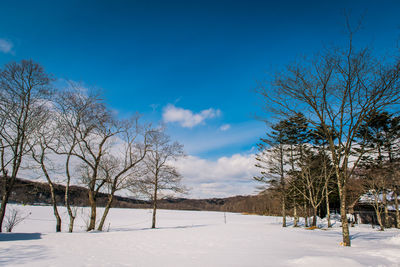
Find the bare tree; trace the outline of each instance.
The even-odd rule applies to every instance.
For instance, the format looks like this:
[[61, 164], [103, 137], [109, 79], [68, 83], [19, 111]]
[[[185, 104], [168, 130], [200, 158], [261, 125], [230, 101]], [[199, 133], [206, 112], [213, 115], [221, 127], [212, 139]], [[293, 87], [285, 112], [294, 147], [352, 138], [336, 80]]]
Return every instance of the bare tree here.
[[325, 190], [328, 190], [328, 186], [329, 178], [332, 175], [325, 173], [328, 167], [323, 165], [330, 159], [326, 159], [327, 156], [324, 154], [315, 153], [311, 148], [305, 148], [302, 157], [296, 161], [296, 166], [295, 170], [292, 174], [295, 179], [292, 184], [292, 185], [297, 192], [304, 197], [311, 206], [313, 213], [313, 217], [312, 226], [316, 226], [317, 222], [317, 211], [319, 207], [325, 199], [326, 194]]
[[95, 229], [96, 223], [96, 210], [97, 206], [96, 201], [98, 194], [107, 181], [99, 175], [101, 171], [102, 162], [103, 158], [109, 155], [113, 141], [113, 137], [122, 131], [121, 126], [117, 124], [115, 120], [104, 110], [104, 112], [98, 113], [99, 117], [98, 122], [95, 129], [90, 136], [82, 136], [76, 150], [72, 154], [81, 160], [83, 183], [88, 187], [88, 199], [91, 210], [90, 221], [88, 231]]
[[339, 192], [342, 227], [343, 245], [351, 246], [347, 219], [346, 196], [348, 179], [352, 176], [363, 152], [353, 157], [352, 152], [357, 140], [357, 132], [365, 118], [373, 112], [379, 111], [393, 104], [398, 104], [400, 97], [400, 65], [398, 61], [394, 63], [388, 62], [380, 62], [371, 56], [371, 52], [368, 48], [357, 50], [353, 44], [353, 32], [349, 26], [349, 45], [345, 48], [328, 49], [311, 60], [305, 59], [303, 63], [289, 65], [285, 71], [276, 74], [270, 86], [261, 85], [258, 92], [264, 97], [268, 110], [286, 116], [296, 114], [301, 110], [306, 116], [311, 127], [320, 126], [328, 141], [328, 147], [334, 168]]
[[113, 118], [110, 111], [106, 108], [104, 103], [100, 99], [98, 93], [87, 93], [83, 91], [75, 90], [75, 92], [67, 93], [63, 98], [65, 102], [62, 108], [65, 109], [61, 122], [66, 132], [62, 134], [65, 142], [61, 142], [61, 149], [56, 150], [61, 154], [67, 155], [66, 169], [67, 175], [67, 185], [70, 181], [70, 161], [72, 156], [80, 161], [79, 169], [81, 180], [88, 188], [88, 198], [91, 211], [88, 231], [95, 229], [96, 219], [96, 207], [97, 209], [96, 199], [99, 192], [107, 181], [98, 176], [103, 156], [108, 154], [113, 141], [112, 137], [120, 133], [122, 128]]
[[131, 191], [137, 194], [143, 195], [151, 199], [153, 203], [152, 228], [156, 228], [156, 220], [157, 202], [160, 196], [159, 195], [161, 191], [166, 191], [182, 193], [186, 191], [185, 187], [180, 183], [182, 178], [176, 169], [176, 168], [171, 165], [171, 161], [175, 160], [180, 157], [184, 156], [183, 146], [177, 142], [171, 142], [169, 136], [165, 134], [163, 129], [152, 132], [149, 138], [149, 140], [151, 147], [143, 161], [143, 176], [137, 180], [132, 184]]
[[55, 118], [58, 116], [57, 112], [54, 110], [48, 110], [47, 114], [42, 117], [43, 126], [38, 129], [36, 129], [35, 134], [34, 142], [31, 149], [32, 157], [37, 164], [39, 165], [42, 172], [46, 179], [50, 189], [53, 212], [56, 219], [56, 232], [61, 232], [61, 217], [58, 211], [57, 205], [57, 201], [55, 192], [54, 179], [49, 171], [53, 171], [54, 173], [55, 168], [53, 163], [49, 156], [55, 157], [56, 155], [52, 152], [51, 148], [59, 137], [57, 134], [56, 126], [57, 126]]
[[[369, 196], [370, 200], [373, 204], [372, 206], [374, 207], [378, 223], [381, 231], [384, 231], [385, 224], [382, 220], [382, 212], [384, 212], [386, 208], [386, 194], [384, 194], [388, 187], [387, 180], [381, 169], [372, 169], [367, 171], [366, 176], [363, 180], [363, 184], [367, 190], [367, 195]], [[386, 216], [384, 220], [387, 220]]]
[[151, 145], [149, 142], [149, 135], [152, 136], [152, 130], [148, 127], [143, 127], [138, 124], [138, 117], [136, 116], [128, 120], [121, 121], [122, 129], [120, 133], [116, 136], [119, 141], [119, 151], [117, 151], [104, 157], [100, 165], [100, 174], [106, 182], [106, 184], [108, 191], [108, 198], [106, 206], [97, 229], [102, 232], [106, 218], [113, 202], [115, 193], [120, 190], [128, 187], [140, 171], [139, 169], [139, 165], [144, 159]]
[[58, 114], [57, 119], [57, 143], [51, 148], [56, 154], [65, 156], [65, 174], [66, 178], [65, 197], [65, 203], [70, 219], [69, 228], [69, 232], [73, 232], [74, 221], [76, 217], [76, 213], [71, 206], [69, 195], [70, 193], [70, 185], [72, 181], [73, 175], [71, 168], [71, 162], [83, 149], [84, 144], [83, 139], [88, 139], [93, 138], [93, 134], [92, 134], [97, 126], [97, 117], [104, 115], [101, 112], [97, 113], [98, 110], [104, 110], [104, 106], [100, 103], [98, 93], [88, 92], [78, 84], [70, 83], [69, 88], [61, 92], [58, 96], [56, 102]]
[[13, 207], [15, 208], [10, 208], [7, 213], [8, 213], [5, 218], [5, 228], [6, 232], [12, 232], [13, 228], [19, 224], [30, 216], [30, 212], [29, 214], [23, 214], [20, 209]]
[[0, 210], [0, 232], [4, 218], [9, 197], [21, 166], [22, 160], [30, 151], [29, 140], [33, 138], [33, 134], [43, 121], [39, 118], [45, 113], [47, 108], [45, 99], [51, 94], [50, 84], [52, 80], [51, 76], [45, 72], [42, 66], [30, 60], [23, 60], [18, 63], [13, 62], [8, 64], [1, 70], [0, 77], [0, 125], [1, 129], [0, 134], [0, 165], [2, 184], [2, 200]]

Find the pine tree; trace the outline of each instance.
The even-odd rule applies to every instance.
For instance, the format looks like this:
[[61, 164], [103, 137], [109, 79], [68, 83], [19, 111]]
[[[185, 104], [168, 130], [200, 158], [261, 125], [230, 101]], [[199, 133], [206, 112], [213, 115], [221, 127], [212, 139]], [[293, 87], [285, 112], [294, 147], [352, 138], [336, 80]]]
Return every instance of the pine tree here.
[[[296, 169], [295, 167], [296, 163], [302, 156], [305, 144], [307, 143], [309, 136], [308, 124], [306, 119], [302, 113], [298, 113], [282, 122], [284, 125], [284, 132], [287, 139], [286, 146], [286, 151], [288, 155], [290, 168], [289, 174], [293, 175]], [[298, 182], [297, 185], [289, 187], [290, 197], [293, 203], [294, 217], [294, 226], [296, 227], [298, 222], [297, 213], [297, 208], [300, 203], [303, 202], [304, 210], [304, 217], [306, 224], [308, 223], [307, 212], [307, 200], [304, 196], [302, 200], [300, 197], [304, 195], [305, 191], [305, 187], [301, 195], [296, 188], [300, 188]], [[295, 182], [292, 176], [291, 182]]]
[[254, 178], [255, 180], [266, 184], [266, 188], [277, 192], [279, 194], [281, 201], [281, 214], [283, 219], [282, 226], [286, 228], [286, 197], [287, 193], [285, 164], [286, 166], [288, 159], [285, 150], [285, 145], [287, 142], [287, 137], [285, 131], [285, 121], [281, 121], [271, 127], [272, 131], [267, 134], [267, 138], [261, 138], [261, 141], [258, 145], [259, 152], [256, 157], [257, 162], [255, 166], [261, 169], [261, 175]]
[[[395, 173], [396, 168], [395, 165], [399, 158], [400, 119], [387, 112], [376, 112], [367, 117], [360, 129], [358, 136], [360, 139], [360, 150], [364, 150], [368, 152], [361, 160], [361, 166], [364, 171], [364, 184], [373, 196], [374, 200], [374, 204], [381, 230], [390, 226], [387, 198], [388, 192], [393, 192], [393, 196], [395, 200], [395, 205], [398, 206], [398, 177]], [[397, 227], [399, 227], [399, 214], [398, 207], [396, 207], [396, 213]], [[381, 221], [381, 213], [382, 209], [384, 214], [384, 222]]]

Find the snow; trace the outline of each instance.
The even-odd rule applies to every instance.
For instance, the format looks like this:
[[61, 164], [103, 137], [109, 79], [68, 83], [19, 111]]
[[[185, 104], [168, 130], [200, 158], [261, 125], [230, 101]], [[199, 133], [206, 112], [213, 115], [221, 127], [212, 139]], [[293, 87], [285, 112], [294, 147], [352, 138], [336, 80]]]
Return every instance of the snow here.
[[[152, 211], [143, 209], [111, 209], [108, 221], [105, 225], [109, 232], [85, 232], [85, 217], [88, 211], [85, 207], [79, 209], [74, 233], [54, 233], [55, 224], [51, 207], [45, 206], [22, 206], [10, 205], [19, 209], [26, 214], [31, 213], [28, 218], [14, 229], [13, 233], [0, 233], [0, 266], [174, 266], [313, 266], [317, 265], [330, 266], [400, 266], [400, 230], [390, 229], [383, 232], [373, 229], [368, 224], [351, 228], [352, 247], [340, 247], [341, 235], [340, 223], [334, 223], [334, 229], [305, 230], [305, 228], [281, 227], [281, 218], [275, 217], [226, 213], [227, 223], [224, 223], [224, 212], [158, 210], [158, 229], [150, 229]], [[65, 223], [68, 221], [65, 210], [60, 207]], [[63, 231], [68, 228], [63, 223]], [[320, 220], [322, 226], [326, 221]], [[97, 211], [101, 214], [102, 208]]]

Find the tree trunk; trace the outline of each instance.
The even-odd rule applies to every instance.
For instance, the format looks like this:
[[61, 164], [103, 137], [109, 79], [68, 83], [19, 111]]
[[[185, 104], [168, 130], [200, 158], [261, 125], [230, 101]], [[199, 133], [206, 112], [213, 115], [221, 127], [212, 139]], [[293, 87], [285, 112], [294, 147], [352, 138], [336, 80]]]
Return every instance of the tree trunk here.
[[3, 174], [3, 187], [2, 189], [3, 193], [2, 200], [0, 208], [0, 234], [2, 231], [2, 227], [4, 219], [6, 213], [6, 209], [12, 189], [14, 185], [16, 178], [16, 172], [14, 167], [13, 175], [11, 177], [7, 176], [7, 170], [2, 170]]
[[351, 246], [349, 227], [347, 219], [346, 200], [346, 189], [345, 185], [342, 185], [342, 182], [340, 178], [338, 178], [338, 185], [340, 204], [340, 210], [341, 218], [342, 230], [343, 246]]
[[67, 157], [66, 164], [66, 170], [67, 182], [65, 188], [65, 205], [67, 209], [69, 216], [70, 220], [69, 227], [69, 232], [72, 233], [73, 231], [75, 216], [70, 205], [69, 198], [70, 181], [71, 179], [69, 171], [69, 163], [71, 154], [70, 156], [70, 153]]
[[309, 226], [308, 223], [307, 208], [306, 199], [304, 196], [304, 203], [303, 207], [304, 209], [304, 213], [305, 227], [308, 227]]
[[282, 223], [282, 227], [286, 227], [286, 198], [285, 185], [285, 181], [284, 172], [285, 174], [284, 165], [284, 150], [282, 144], [279, 145], [280, 157], [280, 176], [281, 194], [282, 204], [281, 202]]
[[286, 212], [285, 197], [283, 194], [282, 199], [282, 203], [281, 207], [282, 211], [281, 210], [282, 214], [282, 227], [286, 227]]
[[88, 231], [94, 230], [95, 229], [96, 219], [96, 201], [94, 193], [95, 192], [91, 189], [89, 189], [88, 194], [89, 200], [89, 204], [91, 209], [90, 220], [87, 230]]
[[55, 192], [54, 185], [51, 180], [46, 168], [44, 164], [44, 151], [41, 156], [40, 162], [42, 170], [46, 178], [49, 185], [51, 195], [51, 199], [52, 203], [54, 216], [56, 217], [56, 232], [61, 232], [61, 218], [58, 211], [57, 206], [57, 204]]
[[376, 214], [379, 226], [380, 226], [380, 231], [384, 231], [384, 226], [382, 220], [380, 209], [378, 206], [376, 209]]
[[[294, 227], [298, 227], [298, 223], [297, 208], [296, 196], [294, 196], [294, 203], [293, 207], [294, 211]], [[291, 143], [290, 148], [290, 153], [291, 163], [291, 167], [293, 172], [295, 171], [294, 162], [294, 155], [293, 146]]]
[[317, 207], [313, 207], [313, 217], [312, 226], [316, 227], [317, 225]]
[[8, 203], [8, 199], [10, 194], [9, 190], [5, 190], [5, 192], [3, 193], [1, 205], [0, 210], [0, 232], [2, 232], [2, 226], [5, 215], [7, 203]]
[[351, 227], [355, 227], [354, 226], [356, 222], [356, 219], [354, 209], [354, 205], [357, 203], [355, 202], [353, 203], [349, 205], [348, 204], [347, 210], [348, 212], [347, 213], [352, 215], [352, 217], [350, 217], [350, 223]]
[[396, 189], [394, 192], [394, 198], [395, 208], [396, 224], [396, 228], [400, 228], [400, 217], [399, 210], [398, 195]]
[[391, 227], [389, 217], [388, 207], [387, 202], [387, 194], [385, 189], [384, 188], [382, 196], [383, 200], [384, 212], [384, 226], [385, 228], [389, 228]]
[[74, 223], [75, 217], [76, 216], [70, 216], [69, 231], [71, 234], [73, 231]]
[[295, 200], [294, 203], [294, 227], [298, 227], [298, 221], [297, 208], [297, 204]]
[[152, 223], [152, 228], [155, 228], [156, 226], [156, 219], [157, 203], [157, 192], [158, 190], [157, 181], [156, 181], [154, 193], [153, 200], [153, 206]]
[[103, 214], [97, 230], [102, 231], [103, 231], [104, 224], [107, 216], [111, 207], [114, 198], [114, 194], [113, 192], [109, 195], [108, 200]]
[[73, 213], [73, 212], [69, 204], [67, 205], [67, 209], [69, 216], [70, 220], [69, 225], [69, 232], [72, 233], [73, 231], [75, 216]]
[[326, 206], [327, 218], [328, 228], [331, 228], [332, 227], [330, 217], [330, 213], [329, 200], [329, 196], [327, 184], [326, 182], [325, 188], [326, 186], [325, 191]]
[[52, 202], [54, 215], [56, 218], [56, 232], [61, 232], [61, 218], [58, 211], [57, 206], [56, 198], [55, 193], [54, 186], [52, 182], [49, 182], [49, 184], [51, 195]]

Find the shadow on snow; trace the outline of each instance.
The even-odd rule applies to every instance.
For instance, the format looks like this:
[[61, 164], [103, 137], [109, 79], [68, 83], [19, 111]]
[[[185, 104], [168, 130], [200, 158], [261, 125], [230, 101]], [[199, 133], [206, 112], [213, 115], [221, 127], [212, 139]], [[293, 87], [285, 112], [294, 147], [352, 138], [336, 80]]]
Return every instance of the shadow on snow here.
[[32, 240], [41, 239], [41, 233], [0, 233], [0, 241], [15, 241]]
[[145, 228], [115, 228], [109, 231], [112, 232], [131, 231], [136, 231], [153, 230], [158, 230], [175, 229], [183, 229], [196, 228], [208, 226], [209, 225], [189, 225], [185, 226], [179, 226], [163, 227], [149, 228], [151, 227]]
[[0, 249], [0, 266], [21, 264], [28, 265], [37, 260], [45, 259], [49, 257], [47, 250], [44, 246], [38, 245], [33, 245], [14, 245], [9, 247], [5, 249]]

